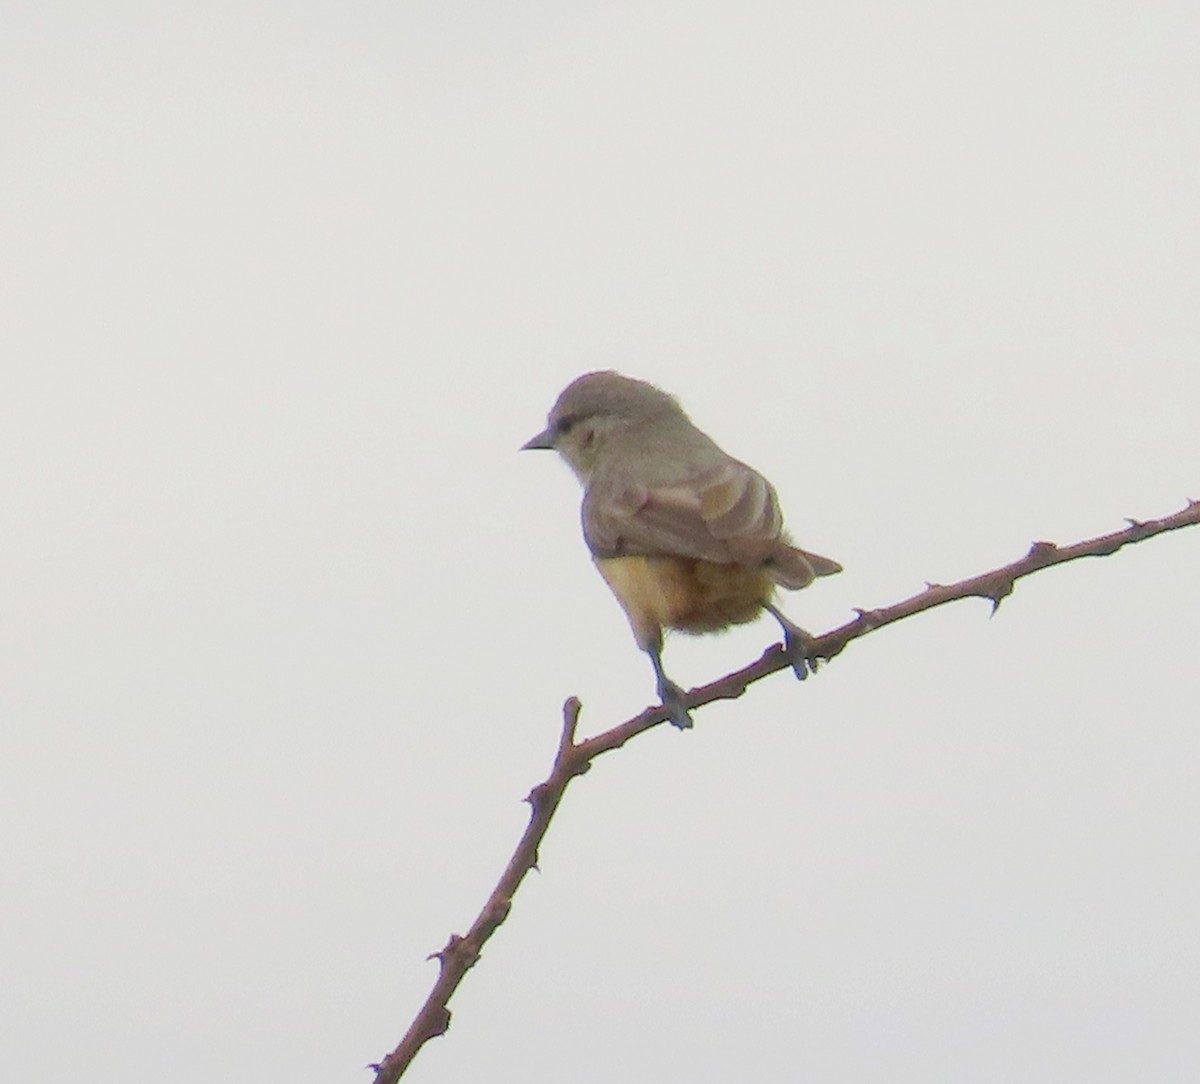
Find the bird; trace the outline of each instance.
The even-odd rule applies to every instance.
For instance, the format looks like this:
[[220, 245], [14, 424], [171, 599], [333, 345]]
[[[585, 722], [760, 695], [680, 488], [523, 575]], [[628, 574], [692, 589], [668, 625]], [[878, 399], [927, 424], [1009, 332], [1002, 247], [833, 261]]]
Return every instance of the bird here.
[[795, 675], [803, 680], [817, 664], [808, 654], [809, 634], [789, 620], [774, 602], [776, 589], [798, 590], [818, 578], [843, 571], [838, 562], [794, 546], [785, 532], [776, 491], [762, 474], [726, 453], [691, 421], [675, 397], [649, 383], [607, 370], [582, 374], [563, 390], [550, 410], [545, 428], [521, 446], [521, 450], [554, 450], [570, 466], [583, 487], [581, 514], [584, 537], [596, 567], [625, 612], [638, 645], [650, 657], [659, 696], [669, 721], [680, 730], [693, 726], [682, 689], [665, 674], [662, 658], [664, 629], [700, 635], [750, 622], [766, 611], [779, 622]]

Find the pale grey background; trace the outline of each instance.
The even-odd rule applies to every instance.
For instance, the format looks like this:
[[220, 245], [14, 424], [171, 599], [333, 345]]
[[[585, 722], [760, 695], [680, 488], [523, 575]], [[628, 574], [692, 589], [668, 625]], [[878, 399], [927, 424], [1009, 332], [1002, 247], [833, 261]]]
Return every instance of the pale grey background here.
[[[582, 696], [586, 732], [626, 719], [652, 698], [651, 674], [579, 540], [575, 481], [551, 457], [515, 454], [570, 377], [613, 366], [676, 391], [703, 428], [774, 479], [798, 539], [843, 561], [846, 573], [787, 601], [810, 629], [1019, 556], [1036, 537], [1069, 543], [1200, 499], [1200, 63], [1200, 7], [1161, 3], [693, 3], [5, 4], [0, 50], [4, 169], [0, 448], [0, 1074], [5, 1080], [358, 1082], [399, 1036], [435, 974], [423, 957], [470, 921], [525, 823], [523, 796], [548, 768], [566, 695]], [[568, 796], [531, 883], [456, 1000], [453, 1031], [421, 1054], [412, 1081], [1192, 1081], [1200, 1074], [1196, 641], [1200, 531], [1036, 576], [991, 619], [979, 601], [926, 615], [863, 641], [803, 688], [781, 673], [741, 701], [705, 709], [693, 734], [658, 731], [604, 761]], [[670, 642], [667, 658], [680, 682], [707, 680], [755, 657], [777, 634], [768, 621], [718, 639]]]

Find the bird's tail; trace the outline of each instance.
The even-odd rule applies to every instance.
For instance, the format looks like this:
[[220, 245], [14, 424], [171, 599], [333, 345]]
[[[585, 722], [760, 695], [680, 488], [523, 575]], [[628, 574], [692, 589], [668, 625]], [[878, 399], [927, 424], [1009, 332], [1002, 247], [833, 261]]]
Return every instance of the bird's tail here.
[[832, 575], [842, 571], [842, 566], [834, 560], [815, 554], [781, 542], [768, 560], [768, 568], [772, 577], [782, 588], [796, 590], [807, 586], [817, 577]]

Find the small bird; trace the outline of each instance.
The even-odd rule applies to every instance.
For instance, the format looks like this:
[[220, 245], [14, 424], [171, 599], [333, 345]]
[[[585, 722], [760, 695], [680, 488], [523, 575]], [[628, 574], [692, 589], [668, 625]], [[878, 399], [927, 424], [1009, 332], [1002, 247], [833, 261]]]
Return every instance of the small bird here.
[[843, 569], [837, 562], [793, 546], [785, 534], [775, 490], [761, 474], [729, 455], [692, 423], [675, 398], [652, 385], [608, 370], [581, 375], [562, 392], [550, 412], [546, 428], [521, 447], [558, 451], [584, 486], [581, 526], [595, 565], [625, 611], [639, 647], [651, 657], [660, 698], [672, 724], [681, 729], [693, 726], [680, 688], [663, 672], [663, 628], [699, 634], [749, 622], [766, 610], [780, 623], [795, 674], [802, 680], [817, 663], [808, 657], [809, 634], [789, 621], [773, 602], [776, 587], [796, 590]]

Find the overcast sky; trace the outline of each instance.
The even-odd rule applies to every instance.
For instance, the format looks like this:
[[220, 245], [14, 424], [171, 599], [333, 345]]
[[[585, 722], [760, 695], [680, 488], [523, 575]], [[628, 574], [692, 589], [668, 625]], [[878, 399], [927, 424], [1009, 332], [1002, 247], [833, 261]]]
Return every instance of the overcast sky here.
[[[1177, 510], [1200, 492], [1200, 6], [1167, 2], [863, 3], [74, 3], [6, 4], [0, 50], [4, 176], [0, 276], [0, 1077], [9, 1081], [358, 1083], [401, 1036], [437, 972], [425, 956], [470, 924], [526, 823], [525, 793], [549, 771], [565, 696], [581, 696], [583, 734], [613, 726], [653, 701], [653, 676], [580, 540], [577, 483], [551, 455], [517, 452], [570, 378], [612, 367], [675, 392], [700, 426], [775, 482], [793, 535], [846, 570], [783, 602], [794, 620], [819, 633], [868, 608], [1019, 558], [1035, 538], [1067, 543]], [[452, 1031], [422, 1052], [406, 1081], [660, 1084], [665, 1081], [1182, 1082], [1200, 1078], [1200, 738], [1195, 711], [1200, 530], [1192, 529], [1024, 580], [993, 619], [979, 600], [926, 614], [857, 642], [804, 687], [780, 672], [736, 701], [703, 708], [689, 734], [662, 727], [603, 760], [572, 788], [513, 912], [455, 998]], [[721, 637], [669, 641], [669, 672], [689, 687], [748, 663], [778, 637], [769, 618]]]

